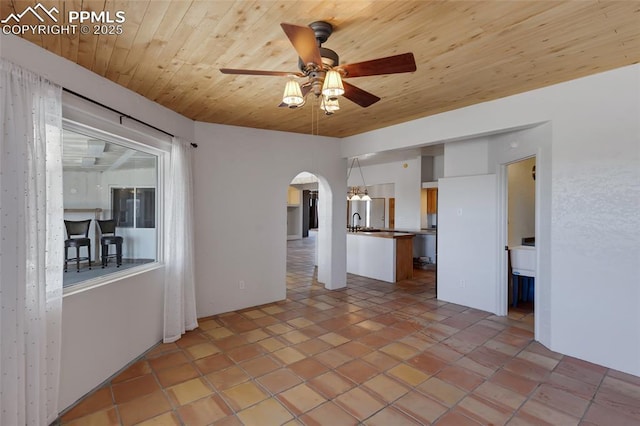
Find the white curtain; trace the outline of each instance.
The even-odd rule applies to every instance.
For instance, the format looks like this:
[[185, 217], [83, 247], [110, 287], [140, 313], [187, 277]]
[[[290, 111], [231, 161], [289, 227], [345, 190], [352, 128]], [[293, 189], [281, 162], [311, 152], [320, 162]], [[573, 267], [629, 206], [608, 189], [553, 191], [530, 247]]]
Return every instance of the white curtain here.
[[163, 342], [168, 343], [178, 340], [186, 330], [192, 330], [198, 327], [197, 319], [195, 297], [193, 233], [193, 208], [191, 154], [192, 149], [189, 142], [174, 138], [172, 144], [166, 204], [167, 208], [166, 212], [164, 253], [165, 269], [164, 318], [164, 331]]
[[51, 423], [58, 417], [58, 390], [59, 384], [64, 233], [63, 223], [61, 89], [40, 77], [5, 60], [0, 60], [0, 123], [2, 127], [0, 146], [0, 409], [0, 425], [42, 425]]

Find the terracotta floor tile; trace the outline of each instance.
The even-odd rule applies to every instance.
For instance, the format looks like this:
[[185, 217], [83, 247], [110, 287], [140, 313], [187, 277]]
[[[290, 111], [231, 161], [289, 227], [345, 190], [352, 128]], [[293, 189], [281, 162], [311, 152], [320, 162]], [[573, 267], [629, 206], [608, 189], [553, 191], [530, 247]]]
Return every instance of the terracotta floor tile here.
[[446, 407], [414, 390], [401, 398], [393, 405], [397, 408], [408, 414], [423, 424], [428, 424], [432, 423], [444, 413], [448, 410]]
[[333, 346], [339, 346], [346, 343], [350, 341], [350, 340], [338, 334], [333, 332], [330, 332], [325, 334], [318, 337], [320, 339]]
[[589, 384], [554, 372], [547, 378], [546, 383], [547, 383], [555, 387], [566, 391], [582, 398], [590, 400], [595, 394], [597, 387], [596, 385]]
[[191, 426], [203, 426], [208, 425], [216, 421], [224, 418], [232, 414], [232, 411], [222, 399], [219, 395], [212, 395], [212, 396], [204, 398], [178, 408], [177, 411], [180, 417], [185, 424]]
[[464, 368], [486, 379], [494, 374], [497, 368], [492, 368], [484, 366], [469, 358], [466, 356], [457, 360], [454, 365], [460, 367]]
[[156, 381], [155, 377], [151, 374], [147, 374], [127, 381], [115, 384], [112, 387], [115, 402], [119, 404], [130, 401], [143, 395], [152, 393], [160, 389], [160, 387]]
[[258, 382], [272, 393], [277, 394], [302, 382], [302, 380], [288, 369], [279, 369], [265, 375], [257, 379]]
[[97, 411], [83, 417], [74, 420], [68, 423], [63, 423], [67, 426], [114, 426], [120, 424], [117, 413], [115, 408], [111, 408], [105, 410]]
[[545, 422], [552, 425], [577, 425], [580, 419], [573, 417], [534, 400], [529, 400], [524, 404], [520, 410], [521, 413], [530, 415], [536, 419], [538, 423]]
[[448, 365], [445, 361], [439, 358], [428, 353], [422, 353], [408, 360], [407, 359], [407, 363], [421, 371], [427, 374], [433, 375], [437, 373]]
[[428, 379], [430, 376], [408, 365], [404, 364], [400, 364], [388, 370], [387, 374], [392, 376], [411, 386], [416, 386]]
[[329, 369], [325, 365], [316, 360], [312, 358], [305, 358], [305, 359], [289, 365], [288, 368], [295, 373], [304, 380], [308, 380], [312, 378], [321, 375]]
[[461, 413], [456, 411], [449, 411], [439, 418], [434, 424], [438, 426], [478, 426], [482, 424], [473, 420]]
[[384, 404], [367, 392], [361, 388], [354, 388], [340, 395], [334, 399], [334, 402], [353, 416], [362, 421], [370, 416], [384, 407]]
[[213, 393], [208, 384], [201, 378], [195, 378], [167, 388], [167, 394], [175, 406], [184, 405]]
[[216, 346], [223, 351], [229, 351], [236, 348], [249, 344], [249, 343], [243, 335], [232, 335], [220, 339], [215, 341]]
[[138, 424], [140, 426], [180, 426], [180, 422], [174, 412], [168, 412]]
[[206, 375], [206, 379], [213, 385], [216, 390], [221, 390], [229, 388], [241, 383], [248, 381], [250, 378], [242, 369], [236, 366], [233, 366], [223, 370], [214, 372]]
[[464, 390], [469, 391], [474, 389], [484, 382], [484, 378], [464, 368], [453, 365], [442, 369], [436, 376], [441, 379]]
[[305, 384], [304, 383], [298, 385], [279, 394], [278, 398], [282, 404], [297, 416], [307, 412], [321, 404], [327, 400], [321, 395]]
[[176, 366], [161, 370], [156, 373], [159, 382], [162, 387], [168, 387], [185, 381], [199, 376], [200, 372], [190, 363]]
[[332, 346], [325, 342], [319, 339], [315, 338], [295, 345], [293, 347], [303, 353], [309, 356], [317, 354], [324, 351]]
[[513, 414], [512, 411], [475, 395], [471, 395], [464, 398], [457, 406], [457, 410], [466, 416], [483, 424], [505, 424]]
[[294, 328], [301, 329], [315, 324], [314, 323], [314, 322], [302, 317], [301, 317], [290, 320], [286, 322]]
[[285, 347], [276, 351], [271, 354], [285, 365], [291, 364], [306, 358], [304, 354], [293, 348], [289, 347]]
[[159, 355], [178, 350], [179, 348], [175, 342], [170, 343], [161, 343], [157, 345], [145, 353], [145, 358], [150, 359], [159, 356]]
[[634, 418], [640, 423], [640, 386], [635, 385], [622, 380], [611, 377], [605, 377], [596, 394], [594, 400], [599, 404], [615, 410]]
[[178, 347], [182, 348], [186, 348], [190, 346], [203, 343], [207, 343], [209, 341], [208, 338], [201, 334], [199, 330], [192, 330], [194, 331], [189, 331], [184, 334], [179, 340], [175, 342]]
[[331, 368], [336, 368], [341, 365], [350, 361], [354, 358], [334, 348], [323, 352], [316, 355], [314, 358]]
[[190, 346], [186, 348], [186, 352], [190, 355], [192, 359], [199, 359], [210, 356], [215, 354], [220, 353], [220, 349], [216, 346], [209, 342], [201, 343]]
[[[582, 418], [588, 407], [590, 401], [574, 395], [570, 393], [547, 384], [544, 384], [537, 388], [532, 397], [532, 399], [556, 409], [577, 418]], [[638, 408], [640, 411], [640, 404]]]
[[514, 391], [522, 395], [527, 396], [537, 387], [538, 383], [536, 382], [517, 375], [505, 370], [499, 370], [488, 380], [490, 381]]
[[148, 419], [155, 417], [163, 413], [171, 410], [172, 408], [163, 391], [159, 390], [151, 394], [137, 398], [129, 402], [119, 405], [118, 408], [122, 424], [126, 426], [136, 424]]
[[363, 383], [364, 388], [365, 387], [374, 394], [381, 400], [390, 403], [404, 395], [410, 390], [407, 386], [383, 374], [379, 374]]
[[545, 381], [552, 371], [547, 369], [526, 360], [518, 358], [514, 358], [506, 363], [503, 368], [506, 370], [523, 377], [536, 381]]
[[414, 356], [417, 354], [418, 350], [411, 346], [401, 343], [395, 342], [387, 345], [379, 349], [382, 352], [401, 360], [405, 360]]
[[263, 347], [257, 344], [251, 344], [235, 348], [227, 352], [227, 356], [237, 363], [251, 359], [259, 356], [265, 353], [265, 351]]
[[294, 330], [294, 328], [284, 323], [277, 323], [279, 324], [274, 324], [267, 327], [266, 328], [271, 334], [276, 335], [280, 335]]
[[388, 339], [383, 337], [375, 333], [370, 333], [358, 339], [358, 343], [359, 342], [368, 346], [374, 349], [378, 349], [387, 345], [392, 342]]
[[151, 373], [151, 368], [148, 361], [145, 359], [136, 362], [127, 368], [122, 372], [115, 377], [111, 382], [113, 383], [117, 383], [141, 376], [147, 374]]
[[261, 329], [256, 329], [242, 334], [242, 337], [248, 341], [246, 342], [253, 343], [257, 342], [259, 341], [270, 337], [270, 335]]
[[619, 411], [602, 405], [598, 403], [592, 403], [589, 407], [583, 419], [583, 424], [588, 425], [624, 426], [628, 426], [638, 424], [638, 420], [632, 417], [627, 416], [625, 413]]
[[252, 382], [246, 382], [222, 391], [221, 393], [232, 409], [238, 412], [267, 398], [268, 396], [265, 392]]
[[199, 359], [193, 362], [196, 368], [203, 374], [208, 374], [217, 371], [225, 369], [230, 366], [234, 364], [225, 354], [221, 354], [214, 355]]
[[264, 355], [244, 362], [239, 365], [248, 374], [252, 377], [256, 378], [275, 370], [281, 367], [281, 364], [277, 362], [267, 355]]
[[405, 414], [399, 410], [392, 407], [388, 406], [378, 412], [369, 418], [365, 422], [367, 426], [378, 426], [401, 425], [420, 425], [420, 423]]
[[156, 371], [166, 368], [172, 367], [186, 363], [190, 361], [187, 357], [184, 352], [180, 351], [181, 352], [173, 352], [161, 355], [155, 358], [149, 359], [149, 363], [152, 368]]
[[265, 339], [258, 342], [258, 344], [262, 346], [267, 352], [273, 352], [286, 347], [287, 345], [288, 344], [279, 339], [274, 337], [270, 337], [270, 338]]
[[332, 426], [354, 426], [358, 424], [358, 420], [349, 414], [337, 405], [332, 402], [327, 402], [312, 410], [300, 417], [304, 424], [310, 426], [322, 426], [326, 425], [329, 418]]
[[76, 405], [65, 413], [62, 417], [62, 422], [67, 422], [113, 406], [113, 401], [111, 388], [107, 386], [99, 389], [83, 399]]
[[336, 371], [358, 384], [362, 383], [372, 377], [379, 373], [377, 369], [365, 362], [358, 359], [355, 359], [336, 368]]
[[350, 341], [336, 348], [338, 350], [351, 357], [356, 358], [360, 358], [367, 354], [372, 352], [373, 350], [369, 347], [361, 343], [354, 341]]
[[225, 327], [219, 327], [207, 331], [205, 334], [212, 338], [212, 339], [217, 340], [234, 335], [234, 332]]
[[515, 411], [522, 405], [527, 398], [520, 394], [497, 384], [486, 381], [473, 391], [474, 395], [477, 395], [495, 404], [500, 405]]
[[445, 382], [440, 379], [432, 376], [431, 378], [419, 385], [416, 389], [428, 396], [448, 407], [451, 407], [463, 398], [466, 394], [466, 392], [457, 387]]
[[267, 399], [251, 407], [241, 411], [236, 416], [246, 425], [283, 425], [293, 418], [290, 412], [285, 409], [277, 400], [272, 398], [273, 399]]
[[373, 351], [361, 358], [379, 370], [380, 372], [385, 371], [399, 364], [400, 362], [399, 360], [379, 351]]
[[307, 382], [311, 387], [328, 399], [332, 399], [356, 386], [353, 382], [351, 382], [342, 376], [337, 374], [334, 372], [328, 372]]

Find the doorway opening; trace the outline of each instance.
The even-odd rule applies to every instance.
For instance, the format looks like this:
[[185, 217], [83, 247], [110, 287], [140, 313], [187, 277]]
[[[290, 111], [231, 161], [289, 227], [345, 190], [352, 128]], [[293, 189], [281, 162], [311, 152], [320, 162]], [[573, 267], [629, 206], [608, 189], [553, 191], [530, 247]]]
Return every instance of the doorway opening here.
[[522, 321], [534, 327], [535, 298], [536, 288], [535, 278], [537, 269], [536, 260], [536, 183], [536, 157], [531, 157], [506, 165], [507, 177], [507, 236], [508, 254], [507, 271], [508, 301], [508, 317], [512, 319]]
[[301, 172], [292, 179], [287, 189], [287, 266], [286, 270], [287, 284], [287, 292], [318, 283], [317, 279], [318, 253], [318, 233], [320, 226], [320, 191], [318, 178], [313, 174], [306, 172]]

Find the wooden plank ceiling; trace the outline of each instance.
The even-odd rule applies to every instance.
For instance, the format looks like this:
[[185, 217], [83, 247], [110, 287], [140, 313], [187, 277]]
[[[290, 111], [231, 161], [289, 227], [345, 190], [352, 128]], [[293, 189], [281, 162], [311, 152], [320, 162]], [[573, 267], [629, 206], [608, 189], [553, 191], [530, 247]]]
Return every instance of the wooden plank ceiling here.
[[[201, 1], [115, 0], [42, 0], [44, 6], [56, 6], [64, 16], [68, 10], [126, 12], [122, 35], [24, 35], [26, 39], [194, 120], [240, 126], [343, 137], [538, 88], [634, 63], [640, 62], [640, 1], [446, 1], [272, 0]], [[297, 111], [278, 107], [287, 77], [242, 76], [222, 75], [219, 67], [287, 71], [297, 71], [297, 55], [280, 27], [281, 22], [303, 25], [323, 19], [334, 25], [334, 32], [324, 46], [339, 52], [341, 64], [352, 63], [413, 51], [418, 65], [415, 73], [354, 78], [348, 81], [383, 99], [366, 109], [343, 99], [340, 111], [331, 116], [320, 115], [311, 101]], [[21, 12], [35, 1], [0, 0], [0, 16]]]

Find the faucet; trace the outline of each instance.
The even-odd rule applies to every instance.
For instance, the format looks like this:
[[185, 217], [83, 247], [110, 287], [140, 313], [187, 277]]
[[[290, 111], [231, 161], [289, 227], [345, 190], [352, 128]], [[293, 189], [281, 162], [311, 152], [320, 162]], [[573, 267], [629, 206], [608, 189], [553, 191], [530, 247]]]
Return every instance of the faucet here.
[[355, 225], [355, 216], [357, 216], [359, 221], [361, 220], [361, 217], [359, 213], [357, 212], [355, 212], [352, 216], [352, 231], [356, 231], [357, 229], [357, 227]]

